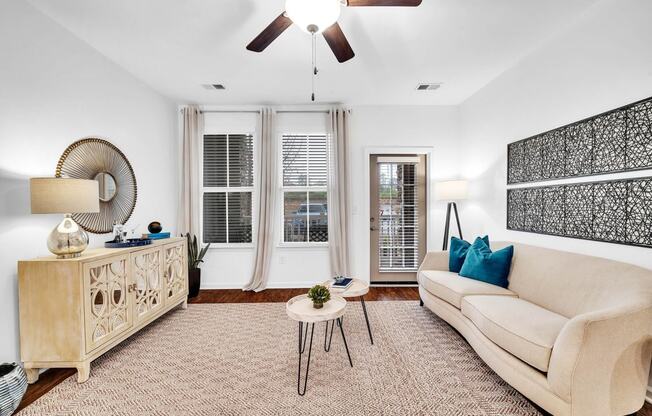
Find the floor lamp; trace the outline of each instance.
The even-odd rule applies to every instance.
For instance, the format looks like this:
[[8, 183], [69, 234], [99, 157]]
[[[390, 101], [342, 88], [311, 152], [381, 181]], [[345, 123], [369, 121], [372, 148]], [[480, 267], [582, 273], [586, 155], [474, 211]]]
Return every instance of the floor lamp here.
[[448, 248], [450, 226], [451, 208], [454, 212], [459, 235], [461, 239], [463, 238], [460, 223], [456, 201], [467, 199], [468, 189], [468, 182], [464, 180], [457, 180], [455, 181], [447, 181], [437, 182], [435, 185], [435, 199], [441, 201], [447, 201], [447, 207], [444, 237], [442, 250], [446, 251]]

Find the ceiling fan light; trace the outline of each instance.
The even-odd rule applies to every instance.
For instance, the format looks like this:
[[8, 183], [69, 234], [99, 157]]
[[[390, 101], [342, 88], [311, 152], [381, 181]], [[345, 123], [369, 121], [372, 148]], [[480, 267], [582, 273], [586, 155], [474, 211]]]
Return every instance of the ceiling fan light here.
[[340, 0], [286, 0], [285, 9], [288, 17], [304, 31], [310, 33], [309, 27], [313, 25], [317, 27], [317, 33], [320, 33], [338, 20], [340, 13]]

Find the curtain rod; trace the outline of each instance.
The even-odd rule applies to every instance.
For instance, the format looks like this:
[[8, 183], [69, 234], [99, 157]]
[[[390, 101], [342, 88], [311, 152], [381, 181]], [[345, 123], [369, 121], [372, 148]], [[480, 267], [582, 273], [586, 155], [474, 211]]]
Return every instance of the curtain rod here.
[[[253, 113], [258, 114], [261, 112], [257, 110], [200, 110], [201, 113]], [[278, 110], [277, 113], [318, 113], [327, 114], [330, 112], [327, 110]]]
[[[260, 114], [260, 110], [200, 110], [201, 113], [230, 113], [235, 114], [239, 113]], [[276, 113], [310, 113], [327, 114], [330, 112], [327, 110], [280, 110]], [[183, 109], [180, 109], [180, 112], [183, 112]]]

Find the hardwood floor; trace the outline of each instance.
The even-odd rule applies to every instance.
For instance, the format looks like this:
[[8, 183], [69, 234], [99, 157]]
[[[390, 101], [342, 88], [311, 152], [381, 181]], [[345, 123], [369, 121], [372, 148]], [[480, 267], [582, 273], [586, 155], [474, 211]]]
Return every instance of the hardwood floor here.
[[[202, 290], [197, 297], [189, 301], [189, 303], [249, 303], [272, 302], [285, 302], [293, 297], [307, 292], [307, 288], [297, 288], [295, 289], [270, 289], [260, 292], [243, 291], [238, 289]], [[371, 287], [369, 292], [365, 297], [365, 301], [414, 300], [419, 300], [418, 287]]]
[[[190, 300], [189, 303], [197, 304], [202, 303], [250, 303], [273, 302], [285, 302], [291, 298], [300, 294], [306, 293], [307, 289], [301, 288], [299, 289], [269, 289], [262, 292], [245, 292], [239, 289], [217, 290], [202, 290], [196, 298]], [[41, 374], [38, 382], [30, 385], [22, 401], [18, 411], [32, 403], [67, 378], [75, 374], [77, 370], [71, 369], [51, 369]], [[365, 296], [365, 300], [372, 301], [411, 300], [418, 301], [418, 287], [371, 287], [369, 293]], [[638, 412], [636, 416], [652, 416], [652, 405], [647, 404]]]

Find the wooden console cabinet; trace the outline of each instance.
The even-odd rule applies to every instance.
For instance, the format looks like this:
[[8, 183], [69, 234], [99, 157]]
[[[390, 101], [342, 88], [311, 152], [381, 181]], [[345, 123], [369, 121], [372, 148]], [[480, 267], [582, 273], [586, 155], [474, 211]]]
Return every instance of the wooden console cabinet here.
[[148, 246], [120, 249], [93, 249], [85, 251], [81, 257], [73, 259], [40, 258], [18, 262], [20, 331], [21, 357], [30, 383], [37, 381], [40, 368], [77, 368], [79, 383], [86, 381], [90, 374], [90, 363], [95, 359], [177, 305], [187, 306], [188, 283], [186, 238], [173, 238], [156, 241]]

